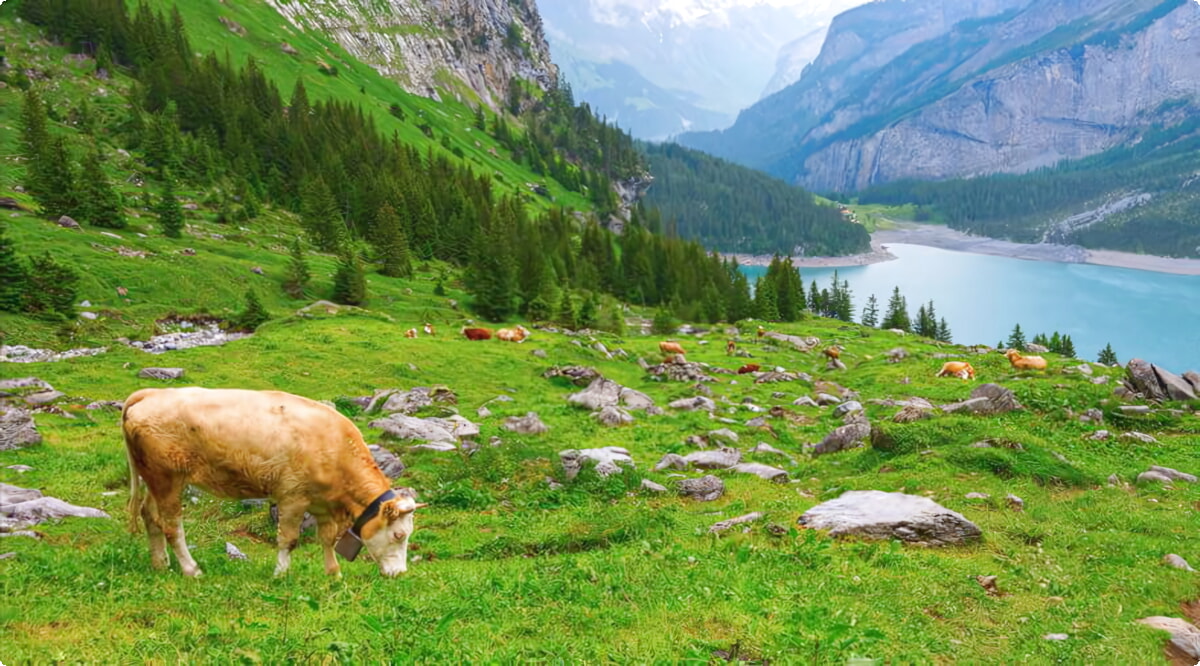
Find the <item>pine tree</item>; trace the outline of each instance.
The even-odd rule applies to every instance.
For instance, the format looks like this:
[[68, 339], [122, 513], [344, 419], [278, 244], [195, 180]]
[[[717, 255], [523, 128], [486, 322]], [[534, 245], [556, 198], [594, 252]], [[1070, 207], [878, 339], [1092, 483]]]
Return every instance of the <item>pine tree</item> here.
[[1076, 351], [1072, 340], [1069, 335], [1063, 335], [1061, 339], [1061, 350], [1059, 353], [1067, 358], [1073, 359], [1076, 358]]
[[41, 194], [34, 194], [45, 216], [53, 218], [81, 215], [78, 190], [79, 186], [76, 168], [64, 137], [59, 136], [51, 140], [47, 161], [49, 165], [45, 173], [39, 176], [42, 189]]
[[283, 284], [283, 289], [290, 297], [298, 299], [303, 297], [306, 288], [311, 278], [311, 273], [306, 261], [300, 238], [296, 237], [293, 241], [290, 254], [290, 260]]
[[879, 320], [879, 315], [878, 302], [876, 297], [873, 293], [868, 299], [863, 311], [861, 318], [862, 325], [870, 327], [874, 327], [878, 326]]
[[591, 292], [583, 302], [579, 310], [577, 317], [577, 323], [580, 328], [585, 329], [595, 328], [598, 320], [598, 312], [599, 306], [595, 292]]
[[767, 321], [780, 321], [780, 315], [777, 308], [776, 283], [765, 275], [758, 278], [755, 285], [755, 316], [759, 319]]
[[570, 290], [565, 285], [561, 290], [560, 299], [554, 315], [554, 322], [568, 329], [573, 329], [577, 328], [576, 314], [570, 294]]
[[1007, 341], [1008, 348], [1020, 351], [1025, 351], [1026, 340], [1019, 324], [1016, 324]]
[[19, 312], [22, 307], [24, 297], [27, 273], [23, 262], [16, 252], [15, 246], [11, 239], [7, 236], [5, 223], [0, 219], [0, 311], [11, 312]]
[[[301, 206], [301, 221], [313, 243], [322, 251], [331, 251], [336, 250], [344, 235], [344, 225], [341, 213], [330, 189], [323, 179], [319, 177], [309, 181], [303, 188]], [[245, 206], [251, 189], [247, 187], [242, 199]]]
[[413, 269], [408, 244], [398, 216], [390, 204], [385, 203], [380, 209], [376, 217], [375, 231], [378, 236], [378, 246], [381, 256], [383, 265], [379, 272], [385, 276], [407, 278], [412, 277]]
[[953, 341], [951, 331], [944, 317], [939, 320], [939, 321], [935, 338], [939, 341], [949, 343]]
[[48, 252], [31, 258], [31, 265], [25, 279], [25, 311], [45, 319], [71, 321], [75, 316], [76, 291], [80, 276], [70, 266], [56, 262]]
[[103, 170], [100, 151], [93, 143], [85, 157], [80, 176], [80, 193], [79, 214], [83, 221], [96, 226], [120, 230], [126, 226], [121, 197], [112, 186]]
[[910, 318], [908, 314], [906, 300], [901, 294], [897, 285], [894, 289], [893, 294], [889, 301], [888, 308], [880, 328], [889, 329], [897, 329], [909, 332], [912, 327]]
[[516, 203], [506, 199], [490, 220], [486, 221], [477, 235], [471, 261], [467, 268], [466, 277], [467, 289], [473, 295], [473, 308], [490, 321], [503, 321], [517, 312], [518, 302], [516, 264], [511, 235]]
[[234, 330], [253, 332], [262, 324], [269, 320], [270, 316], [256, 294], [255, 290], [251, 287], [245, 292], [245, 306], [243, 311], [233, 318], [231, 323]]
[[159, 223], [165, 236], [172, 238], [181, 238], [184, 225], [183, 212], [175, 193], [173, 179], [168, 172], [165, 178], [161, 195], [155, 211], [158, 217]]
[[363, 305], [367, 299], [367, 291], [365, 270], [356, 250], [347, 243], [341, 250], [337, 269], [334, 279], [334, 290], [331, 299], [336, 303], [357, 306]]
[[20, 152], [26, 164], [24, 186], [34, 197], [46, 215], [56, 214], [47, 197], [52, 196], [52, 183], [48, 181], [52, 177], [51, 148], [52, 144], [47, 127], [47, 116], [45, 106], [36, 88], [30, 88], [24, 95], [21, 117], [22, 129], [21, 133]]
[[1054, 331], [1052, 335], [1048, 340], [1044, 334], [1039, 334], [1041, 338], [1040, 342], [1035, 338], [1034, 342], [1040, 344], [1055, 353], [1062, 353], [1062, 338], [1058, 331]]
[[1099, 352], [1097, 361], [1101, 364], [1108, 366], [1115, 366], [1119, 365], [1119, 360], [1111, 346], [1111, 343], [1106, 343], [1106, 347]]

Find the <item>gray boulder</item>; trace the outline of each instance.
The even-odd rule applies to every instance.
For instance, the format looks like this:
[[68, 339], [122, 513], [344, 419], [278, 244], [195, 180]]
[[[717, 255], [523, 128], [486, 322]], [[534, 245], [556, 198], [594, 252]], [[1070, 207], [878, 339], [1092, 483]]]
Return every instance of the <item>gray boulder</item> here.
[[700, 478], [682, 479], [677, 484], [678, 492], [682, 495], [700, 501], [714, 501], [723, 495], [725, 488], [723, 481], [717, 477], [710, 474]]
[[634, 420], [631, 414], [622, 408], [610, 405], [592, 415], [603, 425], [610, 427], [617, 427], [625, 425], [632, 424]]
[[862, 422], [854, 422], [837, 428], [824, 437], [821, 442], [817, 444], [813, 451], [817, 455], [832, 453], [860, 446], [870, 436], [871, 430], [870, 425]]
[[1137, 478], [1137, 482], [1158, 482], [1170, 484], [1175, 481], [1181, 481], [1189, 483], [1197, 483], [1197, 477], [1193, 475], [1181, 472], [1175, 469], [1158, 466], [1151, 466], [1149, 470], [1140, 474]]
[[1193, 391], [1200, 395], [1200, 373], [1193, 371], [1188, 371], [1181, 376], [1190, 384], [1193, 389]]
[[1156, 368], [1149, 362], [1139, 358], [1134, 358], [1129, 361], [1126, 368], [1129, 381], [1135, 391], [1140, 393], [1149, 400], [1162, 401], [1167, 398], [1167, 392], [1160, 382]]
[[830, 536], [858, 536], [875, 539], [897, 539], [934, 546], [941, 546], [960, 543], [981, 537], [980, 528], [960, 514], [945, 508], [927, 498], [902, 493], [871, 491], [849, 491], [834, 499], [811, 508], [800, 517], [799, 524], [807, 528], [829, 530]]
[[432, 406], [435, 402], [447, 404], [457, 404], [457, 396], [449, 389], [443, 386], [433, 387], [416, 387], [408, 391], [402, 391], [398, 389], [378, 389], [365, 407], [367, 413], [380, 412], [386, 414], [398, 413], [411, 416], [421, 409]]
[[650, 397], [643, 393], [623, 386], [620, 393], [620, 403], [629, 409], [636, 410], [645, 410], [654, 407], [655, 403]]
[[225, 550], [227, 557], [231, 560], [240, 560], [244, 561], [249, 558], [233, 544], [227, 541], [225, 545]]
[[1166, 564], [1174, 568], [1190, 572], [1194, 572], [1195, 571], [1185, 559], [1176, 554], [1169, 554], [1164, 556], [1163, 561]]
[[693, 452], [683, 457], [684, 462], [701, 469], [727, 469], [741, 462], [741, 452], [734, 448], [722, 447], [718, 449]]
[[728, 530], [735, 526], [752, 522], [762, 519], [765, 515], [760, 512], [755, 512], [747, 514], [713, 524], [708, 531], [711, 534], [717, 534]]
[[621, 447], [608, 447], [581, 450], [575, 449], [561, 451], [559, 455], [568, 481], [574, 479], [586, 463], [592, 462], [595, 466], [595, 471], [603, 477], [622, 472], [622, 466], [634, 467], [635, 463], [627, 450]]
[[808, 396], [803, 396], [793, 401], [792, 406], [816, 407], [820, 405], [812, 398]]
[[749, 453], [778, 455], [788, 457], [787, 453], [774, 447], [767, 443], [763, 442], [759, 442], [751, 449]]
[[666, 453], [663, 457], [653, 468], [654, 473], [667, 469], [684, 470], [688, 469], [688, 462], [680, 455], [673, 453]]
[[24, 409], [0, 406], [0, 452], [40, 444], [43, 438], [38, 432], [32, 414]]
[[841, 404], [842, 399], [827, 393], [818, 393], [816, 399], [817, 404], [820, 406], [827, 406]]
[[596, 410], [617, 405], [621, 395], [622, 387], [615, 382], [598, 375], [588, 386], [585, 390], [571, 395], [567, 399], [571, 404], [591, 410]]
[[479, 426], [458, 415], [454, 415], [448, 418], [419, 418], [397, 413], [371, 422], [370, 427], [379, 428], [393, 438], [400, 439], [422, 440], [428, 442], [453, 442], [457, 440], [478, 436]]
[[707, 434], [707, 438], [710, 443], [719, 444], [736, 444], [739, 440], [739, 436], [732, 430], [725, 428], [711, 431]]
[[374, 460], [382, 472], [390, 479], [396, 479], [404, 472], [405, 466], [395, 454], [388, 450], [378, 445], [369, 445], [368, 449], [372, 454]]
[[119, 411], [123, 410], [124, 405], [123, 401], [94, 401], [85, 406], [85, 410], [94, 410], [109, 409]]
[[1159, 441], [1152, 436], [1147, 434], [1135, 431], [1130, 431], [1120, 435], [1121, 438], [1125, 439], [1129, 439], [1149, 444], [1156, 443]]
[[593, 368], [582, 366], [565, 366], [563, 367], [555, 366], [543, 373], [543, 377], [547, 379], [558, 377], [563, 377], [569, 380], [577, 386], [584, 387], [588, 386], [593, 380], [601, 376], [599, 372]]
[[163, 380], [172, 380], [181, 378], [185, 375], [185, 370], [181, 368], [143, 368], [138, 374], [139, 378]]
[[716, 408], [715, 402], [709, 398], [702, 396], [698, 396], [691, 398], [686, 398], [674, 401], [668, 404], [668, 407], [683, 411], [689, 411], [702, 410], [710, 412], [714, 411]]
[[6, 505], [17, 504], [41, 498], [43, 497], [43, 493], [36, 489], [30, 489], [22, 488], [9, 484], [0, 482], [0, 505]]
[[65, 393], [55, 390], [47, 390], [29, 394], [24, 397], [24, 401], [31, 406], [41, 406], [51, 404], [65, 397]]
[[1173, 664], [1185, 664], [1195, 661], [1200, 662], [1200, 629], [1184, 619], [1161, 616], [1144, 617], [1137, 622], [1170, 633], [1165, 652]]
[[663, 493], [669, 490], [664, 486], [648, 479], [643, 479], [641, 485], [641, 489], [650, 492], [659, 493]]
[[30, 394], [54, 390], [53, 386], [41, 379], [34, 377], [19, 378], [0, 380], [0, 398], [13, 397], [22, 397]]
[[970, 395], [971, 399], [982, 398], [987, 398], [988, 402], [987, 406], [975, 412], [983, 414], [1001, 414], [1022, 408], [1012, 391], [997, 384], [988, 383], [975, 388]]
[[[87, 507], [75, 506], [57, 498], [43, 496], [14, 502], [7, 497], [0, 499], [0, 515], [20, 522], [36, 524], [47, 520], [68, 517], [79, 517], [110, 518], [108, 514], [98, 509]], [[12, 499], [20, 499], [20, 494]]]
[[1198, 397], [1196, 391], [1190, 382], [1182, 377], [1170, 372], [1159, 366], [1153, 366], [1154, 372], [1168, 399], [1179, 401], [1194, 400]]
[[546, 433], [548, 428], [540, 419], [536, 412], [528, 412], [524, 417], [510, 417], [505, 420], [503, 427], [510, 431], [526, 435]]
[[840, 418], [848, 414], [863, 411], [863, 405], [857, 401], [847, 401], [836, 406], [833, 411], [833, 415]]
[[751, 474], [763, 479], [777, 483], [785, 483], [789, 480], [788, 473], [784, 470], [760, 463], [749, 462], [751, 463], [740, 463], [731, 467], [730, 470], [738, 473]]

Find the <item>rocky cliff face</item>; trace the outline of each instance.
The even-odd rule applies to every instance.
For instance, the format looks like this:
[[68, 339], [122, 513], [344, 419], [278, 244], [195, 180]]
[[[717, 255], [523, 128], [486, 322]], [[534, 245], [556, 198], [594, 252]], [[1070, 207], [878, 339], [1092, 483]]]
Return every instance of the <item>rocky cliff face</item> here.
[[1106, 150], [1129, 140], [1148, 125], [1171, 122], [1171, 103], [1200, 97], [1200, 9], [1190, 0], [985, 0], [975, 2], [885, 0], [838, 16], [820, 55], [798, 83], [743, 113], [729, 137], [700, 137], [694, 143], [723, 154], [740, 138], [741, 154], [730, 155], [817, 190], [851, 190], [903, 178], [938, 179], [998, 172], [1022, 172]]
[[322, 31], [356, 57], [402, 85], [409, 92], [437, 99], [445, 95], [479, 99], [495, 109], [504, 103], [512, 78], [522, 79], [545, 90], [557, 84], [557, 68], [552, 64], [541, 21], [534, 0], [267, 0], [298, 27]]

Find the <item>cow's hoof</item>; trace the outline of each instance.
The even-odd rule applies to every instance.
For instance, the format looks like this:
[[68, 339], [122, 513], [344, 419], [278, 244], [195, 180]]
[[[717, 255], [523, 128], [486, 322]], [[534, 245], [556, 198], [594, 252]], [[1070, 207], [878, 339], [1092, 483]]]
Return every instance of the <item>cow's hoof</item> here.
[[183, 575], [189, 577], [193, 578], [197, 578], [202, 577], [203, 571], [197, 568], [190, 571], [186, 570], [183, 571]]

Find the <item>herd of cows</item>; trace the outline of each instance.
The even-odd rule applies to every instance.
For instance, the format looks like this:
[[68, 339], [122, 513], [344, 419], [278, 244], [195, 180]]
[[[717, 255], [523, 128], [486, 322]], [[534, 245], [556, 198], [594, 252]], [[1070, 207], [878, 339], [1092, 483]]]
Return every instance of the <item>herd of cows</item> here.
[[[129, 530], [140, 532], [139, 517], [148, 534], [152, 566], [163, 570], [169, 565], [168, 544], [186, 576], [199, 576], [202, 572], [188, 550], [182, 522], [182, 495], [187, 484], [198, 486], [217, 496], [234, 499], [271, 498], [279, 507], [277, 576], [289, 570], [291, 552], [297, 545], [305, 512], [316, 518], [327, 574], [341, 576], [337, 553], [352, 561], [364, 545], [386, 577], [406, 572], [409, 535], [414, 531], [413, 513], [422, 507], [411, 488], [392, 489], [389, 480], [377, 466], [357, 426], [333, 408], [307, 398], [280, 391], [192, 388], [141, 389], [126, 398], [121, 419], [130, 469]], [[1045, 370], [1045, 358], [1024, 356], [1012, 348], [1004, 353], [1015, 370]], [[936, 376], [975, 379], [975, 369], [965, 361], [946, 361]], [[661, 341], [658, 349], [672, 362], [684, 362], [685, 348], [676, 341]], [[523, 342], [530, 332], [520, 325], [498, 330], [494, 336], [503, 341]], [[461, 333], [471, 341], [492, 339], [493, 331], [485, 328], [462, 328]], [[838, 362], [843, 348], [834, 345], [822, 351], [831, 363]], [[745, 364], [738, 371], [741, 375], [759, 371], [758, 364]], [[736, 342], [726, 341], [728, 355], [736, 353]], [[424, 324], [425, 335], [435, 335], [432, 325]], [[761, 341], [766, 331], [760, 326], [756, 334]], [[417, 337], [414, 327], [405, 336]]]

